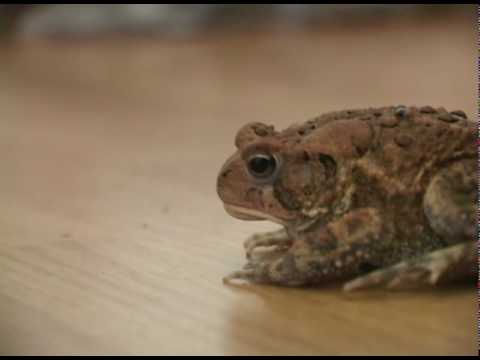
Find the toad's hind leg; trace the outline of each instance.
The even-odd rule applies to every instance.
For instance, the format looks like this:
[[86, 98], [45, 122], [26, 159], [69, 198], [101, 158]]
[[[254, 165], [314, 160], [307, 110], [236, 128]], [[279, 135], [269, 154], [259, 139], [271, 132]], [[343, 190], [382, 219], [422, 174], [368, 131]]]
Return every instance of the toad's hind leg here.
[[403, 261], [393, 266], [375, 271], [348, 282], [344, 286], [344, 291], [352, 291], [365, 289], [375, 287], [385, 287], [391, 289], [404, 289], [431, 286], [438, 284], [457, 280], [461, 278], [469, 279], [475, 279], [478, 267], [477, 245], [475, 241], [465, 242], [466, 243], [457, 244], [432, 252], [416, 258]]
[[425, 214], [433, 231], [449, 244], [453, 244], [468, 241], [472, 241], [476, 237], [478, 196], [476, 163], [476, 159], [463, 159], [451, 164], [443, 169], [436, 175], [432, 179], [425, 193], [423, 204]]
[[376, 286], [386, 286], [390, 288], [405, 288], [422, 286], [475, 277], [478, 271], [477, 261], [476, 232], [477, 221], [476, 217], [477, 197], [476, 163], [474, 159], [463, 159], [451, 164], [443, 169], [432, 178], [425, 194], [423, 204], [425, 214], [432, 229], [449, 246], [411, 259], [407, 259], [393, 266], [376, 271], [349, 282], [344, 286], [345, 290], [356, 290]]

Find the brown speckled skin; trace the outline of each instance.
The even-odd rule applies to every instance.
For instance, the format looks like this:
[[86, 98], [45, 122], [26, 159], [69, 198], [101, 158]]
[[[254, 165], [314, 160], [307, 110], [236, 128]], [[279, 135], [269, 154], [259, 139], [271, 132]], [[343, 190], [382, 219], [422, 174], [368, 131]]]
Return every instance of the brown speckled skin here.
[[[230, 277], [289, 286], [316, 284], [338, 279], [351, 279], [378, 268], [382, 269], [406, 260], [410, 261], [436, 250], [474, 241], [476, 232], [477, 179], [476, 174], [477, 149], [475, 124], [461, 111], [447, 112], [444, 108], [392, 106], [382, 108], [351, 110], [328, 113], [278, 132], [271, 126], [259, 123], [245, 125], [237, 134], [235, 141], [238, 150], [225, 164], [219, 174], [217, 188], [220, 197], [232, 215], [243, 219], [252, 220], [267, 218], [283, 225], [287, 229], [281, 254], [273, 259], [251, 259], [244, 270], [235, 273]], [[259, 152], [275, 155], [278, 169], [269, 178], [259, 181], [249, 173], [245, 162], [251, 155]], [[248, 254], [251, 258], [254, 247], [277, 243], [271, 240], [250, 242]], [[229, 210], [229, 205], [235, 206], [235, 210]]]

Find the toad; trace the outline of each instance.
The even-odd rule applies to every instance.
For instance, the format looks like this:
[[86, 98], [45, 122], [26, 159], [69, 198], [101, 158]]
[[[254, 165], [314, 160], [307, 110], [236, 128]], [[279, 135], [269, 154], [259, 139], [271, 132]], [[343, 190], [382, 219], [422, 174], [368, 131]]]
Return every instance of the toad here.
[[478, 202], [476, 127], [463, 111], [448, 111], [443, 108], [400, 106], [330, 112], [279, 131], [264, 123], [248, 123], [239, 130], [235, 138], [236, 151], [221, 168], [217, 181], [217, 191], [227, 213], [241, 220], [269, 220], [282, 226], [278, 231], [252, 235], [244, 244], [247, 260], [245, 267], [223, 278], [227, 283], [237, 279], [283, 286], [315, 286], [339, 281], [347, 291], [373, 287], [400, 288], [416, 286], [429, 286], [460, 279], [477, 277], [476, 211]]

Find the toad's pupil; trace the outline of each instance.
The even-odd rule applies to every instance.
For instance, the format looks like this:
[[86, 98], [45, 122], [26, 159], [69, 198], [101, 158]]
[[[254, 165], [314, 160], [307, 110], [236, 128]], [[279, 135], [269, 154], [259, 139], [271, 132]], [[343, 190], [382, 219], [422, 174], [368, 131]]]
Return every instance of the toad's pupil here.
[[255, 176], [259, 176], [262, 177], [267, 176], [272, 174], [275, 169], [276, 164], [275, 159], [269, 155], [265, 155], [256, 155], [251, 158], [248, 163], [250, 172]]

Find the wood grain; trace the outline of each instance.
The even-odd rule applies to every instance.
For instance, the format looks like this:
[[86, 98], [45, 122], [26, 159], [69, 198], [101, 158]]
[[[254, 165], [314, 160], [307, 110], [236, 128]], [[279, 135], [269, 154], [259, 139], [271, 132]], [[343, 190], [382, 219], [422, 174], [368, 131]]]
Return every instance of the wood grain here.
[[248, 121], [263, 121], [282, 127], [326, 111], [345, 108], [397, 104], [426, 104], [464, 110], [473, 118], [476, 107], [475, 80], [476, 33], [473, 18], [416, 24], [405, 22], [361, 28], [330, 27], [304, 32], [261, 31], [257, 33], [213, 35], [198, 39], [175, 41], [165, 39], [135, 40], [114, 39], [71, 43], [26, 42], [0, 47], [0, 152], [1, 170], [0, 241], [0, 354], [472, 354], [476, 353], [476, 289], [467, 286], [418, 292], [368, 292], [344, 295], [337, 289], [288, 289], [251, 285], [231, 287], [221, 284], [222, 276], [244, 265], [243, 240], [254, 231], [271, 230], [274, 224], [237, 221], [226, 214], [215, 192], [216, 173], [233, 148], [233, 137], [239, 126]]

